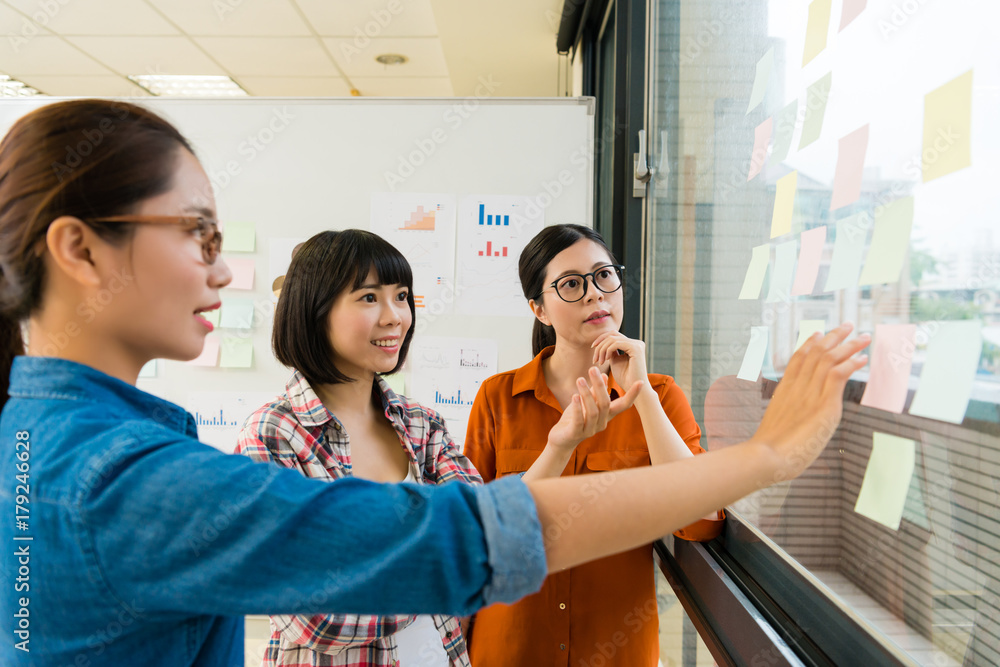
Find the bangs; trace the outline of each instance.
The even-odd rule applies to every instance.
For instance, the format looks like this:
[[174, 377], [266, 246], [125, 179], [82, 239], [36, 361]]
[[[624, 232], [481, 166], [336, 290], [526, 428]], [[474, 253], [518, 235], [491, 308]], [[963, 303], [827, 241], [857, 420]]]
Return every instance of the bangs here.
[[358, 249], [355, 265], [359, 267], [368, 266], [366, 271], [359, 271], [354, 275], [353, 289], [359, 289], [365, 282], [369, 273], [374, 272], [378, 283], [382, 285], [392, 285], [401, 284], [412, 290], [412, 269], [405, 257], [393, 246], [385, 240], [373, 235], [369, 238]]

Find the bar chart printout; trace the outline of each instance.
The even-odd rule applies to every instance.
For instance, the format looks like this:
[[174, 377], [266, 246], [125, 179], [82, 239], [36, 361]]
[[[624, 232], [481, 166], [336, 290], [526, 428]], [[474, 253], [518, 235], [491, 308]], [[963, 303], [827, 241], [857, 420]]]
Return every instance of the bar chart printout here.
[[508, 246], [503, 246], [498, 250], [493, 248], [491, 241], [487, 241], [485, 251], [481, 250], [478, 252], [478, 256], [495, 257], [508, 257]]
[[423, 205], [418, 205], [403, 222], [403, 225], [398, 229], [401, 231], [415, 231], [419, 230], [428, 231], [433, 231], [435, 228], [435, 217], [437, 212], [443, 207], [439, 204], [426, 211]]
[[241, 429], [245, 421], [254, 411], [275, 398], [274, 393], [264, 392], [190, 392], [187, 397], [186, 408], [193, 415], [197, 427], [199, 440], [228, 453], [233, 453]]
[[486, 213], [486, 206], [484, 203], [480, 203], [478, 207], [478, 224], [482, 226], [505, 226], [509, 227], [510, 223], [510, 214], [491, 213], [489, 214]]

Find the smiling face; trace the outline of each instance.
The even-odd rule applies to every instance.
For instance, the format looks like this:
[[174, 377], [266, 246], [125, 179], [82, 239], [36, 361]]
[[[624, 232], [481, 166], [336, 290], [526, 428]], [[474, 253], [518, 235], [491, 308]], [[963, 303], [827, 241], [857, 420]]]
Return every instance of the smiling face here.
[[602, 333], [609, 331], [618, 331], [622, 321], [623, 307], [622, 289], [607, 294], [596, 289], [590, 277], [586, 278], [587, 288], [585, 296], [577, 302], [569, 303], [562, 300], [551, 285], [568, 274], [587, 274], [612, 263], [607, 251], [600, 245], [589, 239], [581, 239], [555, 256], [548, 264], [542, 296], [530, 302], [533, 312], [542, 323], [552, 326], [556, 332], [557, 344], [587, 347]]
[[[104, 274], [100, 289], [76, 309], [84, 318], [93, 313], [95, 323], [103, 329], [106, 336], [121, 346], [123, 354], [141, 364], [152, 358], [189, 360], [199, 356], [212, 326], [198, 313], [220, 306], [219, 290], [231, 281], [231, 273], [222, 258], [216, 258], [213, 264], [207, 264], [203, 255], [200, 230], [187, 225], [165, 224], [138, 224], [130, 243], [105, 248], [107, 260], [101, 269]], [[197, 216], [216, 219], [215, 207], [208, 178], [196, 158], [187, 150], [178, 148], [170, 190], [139, 203], [134, 212], [136, 216]]]
[[408, 299], [408, 287], [402, 284], [388, 285], [379, 284], [376, 272], [371, 269], [362, 285], [356, 289], [346, 289], [337, 296], [331, 308], [328, 318], [328, 329], [334, 364], [346, 376], [359, 380], [367, 379], [376, 373], [388, 373], [396, 367], [404, 339], [412, 324], [412, 316]]

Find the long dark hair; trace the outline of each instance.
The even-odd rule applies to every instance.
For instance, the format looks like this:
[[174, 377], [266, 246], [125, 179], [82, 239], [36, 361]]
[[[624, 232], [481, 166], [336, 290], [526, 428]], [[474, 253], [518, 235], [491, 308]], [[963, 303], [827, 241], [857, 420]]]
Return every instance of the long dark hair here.
[[[544, 283], [549, 263], [556, 255], [583, 239], [591, 240], [606, 250], [612, 263], [617, 264], [618, 262], [600, 234], [590, 228], [575, 224], [559, 224], [545, 228], [530, 241], [519, 256], [518, 271], [523, 293], [526, 299], [541, 302], [542, 298], [541, 293], [546, 287]], [[544, 324], [536, 318], [532, 333], [532, 354], [536, 355], [546, 347], [556, 343], [554, 328]]]
[[402, 342], [397, 363], [390, 373], [396, 372], [404, 363], [415, 328], [415, 304], [412, 287], [413, 281], [411, 267], [403, 255], [386, 240], [368, 231], [350, 229], [342, 231], [326, 231], [318, 233], [303, 244], [294, 255], [282, 286], [275, 313], [272, 335], [272, 349], [278, 361], [301, 372], [311, 384], [337, 384], [352, 380], [340, 371], [332, 361], [328, 329], [328, 316], [335, 300], [343, 291], [361, 288], [372, 269], [381, 285], [405, 284], [412, 323]]
[[[51, 222], [62, 215], [84, 219], [132, 213], [141, 202], [169, 190], [179, 149], [193, 150], [185, 138], [169, 123], [147, 109], [125, 102], [89, 99], [58, 102], [35, 110], [17, 120], [0, 143], [0, 328], [0, 386], [0, 407], [7, 400], [10, 369], [14, 357], [25, 352], [20, 324], [41, 307], [44, 272], [45, 235]], [[135, 228], [121, 223], [87, 223], [108, 243], [125, 243]]]

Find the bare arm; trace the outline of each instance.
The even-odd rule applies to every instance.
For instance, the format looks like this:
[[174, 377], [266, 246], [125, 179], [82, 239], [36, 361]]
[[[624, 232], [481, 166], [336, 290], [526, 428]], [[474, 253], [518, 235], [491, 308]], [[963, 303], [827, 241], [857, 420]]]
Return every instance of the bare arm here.
[[813, 336], [792, 358], [755, 435], [749, 441], [722, 450], [662, 465], [580, 477], [542, 480], [529, 483], [542, 526], [549, 572], [557, 571], [651, 542], [759, 489], [799, 475], [816, 459], [835, 431], [841, 417], [843, 390], [850, 375], [865, 364], [866, 357], [853, 357], [870, 342], [865, 334], [848, 343], [842, 343], [852, 327], [843, 324], [823, 337]]

